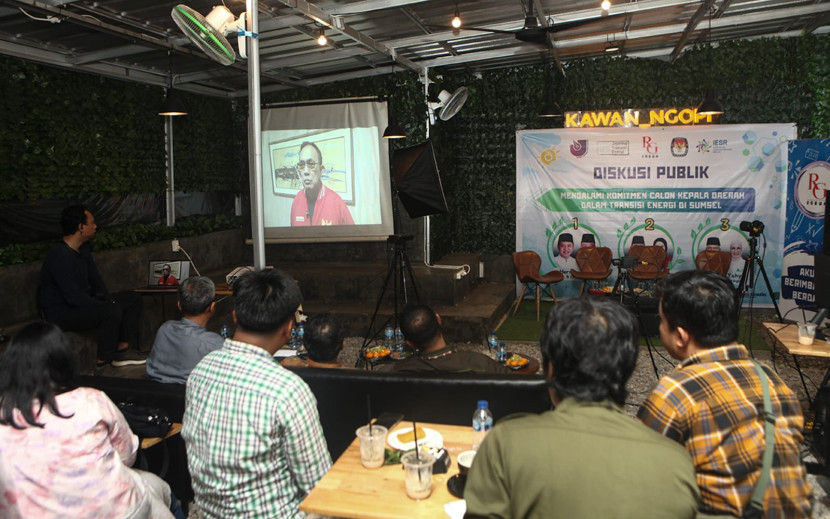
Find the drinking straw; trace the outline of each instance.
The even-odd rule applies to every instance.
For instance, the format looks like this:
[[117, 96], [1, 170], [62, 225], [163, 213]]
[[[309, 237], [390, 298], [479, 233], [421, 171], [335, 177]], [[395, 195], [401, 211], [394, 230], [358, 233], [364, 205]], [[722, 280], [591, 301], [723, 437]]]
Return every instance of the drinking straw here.
[[370, 395], [368, 392], [366, 398], [367, 402], [368, 420], [369, 430], [369, 434], [370, 438], [373, 437], [372, 430], [372, 415], [371, 406]]
[[[420, 461], [419, 450], [417, 438], [417, 432], [416, 423], [413, 419], [412, 423], [413, 429], [413, 434], [415, 445], [416, 461]], [[419, 467], [417, 470], [419, 483], [421, 482], [421, 471]]]

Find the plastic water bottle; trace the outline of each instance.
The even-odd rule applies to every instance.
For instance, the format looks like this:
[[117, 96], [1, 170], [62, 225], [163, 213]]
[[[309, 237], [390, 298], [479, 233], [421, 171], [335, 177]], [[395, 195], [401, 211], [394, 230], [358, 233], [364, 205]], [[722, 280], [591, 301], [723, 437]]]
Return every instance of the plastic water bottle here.
[[472, 450], [477, 450], [487, 433], [489, 432], [493, 425], [493, 416], [489, 408], [488, 400], [480, 400], [477, 404], [477, 408], [473, 415], [472, 419], [473, 433], [474, 431]]
[[506, 346], [504, 342], [500, 342], [496, 353], [497, 360], [500, 362], [505, 362], [507, 359], [507, 355]]
[[391, 350], [394, 346], [394, 330], [391, 323], [386, 325], [384, 334], [385, 340], [385, 347]]
[[304, 327], [304, 323], [301, 322], [298, 327], [297, 336], [297, 347], [296, 349], [300, 350], [304, 349], [304, 338], [305, 332]]
[[225, 339], [230, 338], [231, 335], [229, 327], [227, 323], [222, 323], [220, 330], [220, 335]]
[[404, 348], [405, 340], [402, 332], [400, 326], [395, 327], [395, 338], [394, 351], [401, 352]]
[[488, 345], [490, 349], [490, 351], [496, 351], [499, 345], [499, 342], [497, 336], [495, 332], [491, 332], [491, 333], [488, 339]]
[[298, 348], [298, 333], [297, 328], [296, 326], [292, 328], [292, 330], [289, 345], [290, 349], [297, 350]]

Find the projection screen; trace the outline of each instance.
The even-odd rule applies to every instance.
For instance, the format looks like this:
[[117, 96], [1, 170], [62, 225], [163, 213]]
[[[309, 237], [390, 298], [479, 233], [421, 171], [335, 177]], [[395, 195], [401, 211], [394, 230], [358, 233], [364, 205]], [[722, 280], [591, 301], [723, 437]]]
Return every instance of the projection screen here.
[[375, 97], [369, 98], [315, 101], [299, 104], [268, 106], [262, 112], [262, 148], [264, 237], [269, 242], [335, 241], [368, 241], [384, 239], [393, 232], [388, 145], [381, 135], [387, 123], [387, 103]]

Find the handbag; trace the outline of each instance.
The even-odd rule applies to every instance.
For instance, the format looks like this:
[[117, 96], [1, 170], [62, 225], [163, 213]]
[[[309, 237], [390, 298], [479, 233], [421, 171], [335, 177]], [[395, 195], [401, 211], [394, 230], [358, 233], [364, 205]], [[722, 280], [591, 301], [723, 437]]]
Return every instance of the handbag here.
[[140, 438], [165, 437], [172, 426], [172, 421], [166, 412], [161, 409], [156, 407], [139, 405], [129, 402], [120, 402], [117, 406], [125, 418], [132, 432]]

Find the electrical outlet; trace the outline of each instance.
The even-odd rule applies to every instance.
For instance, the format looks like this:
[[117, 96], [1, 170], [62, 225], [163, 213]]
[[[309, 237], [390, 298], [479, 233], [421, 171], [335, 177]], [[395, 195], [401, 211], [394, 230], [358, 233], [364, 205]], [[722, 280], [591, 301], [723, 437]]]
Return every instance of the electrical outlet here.
[[180, 249], [179, 240], [177, 239], [173, 239], [171, 242], [172, 251], [174, 252], [178, 252]]

